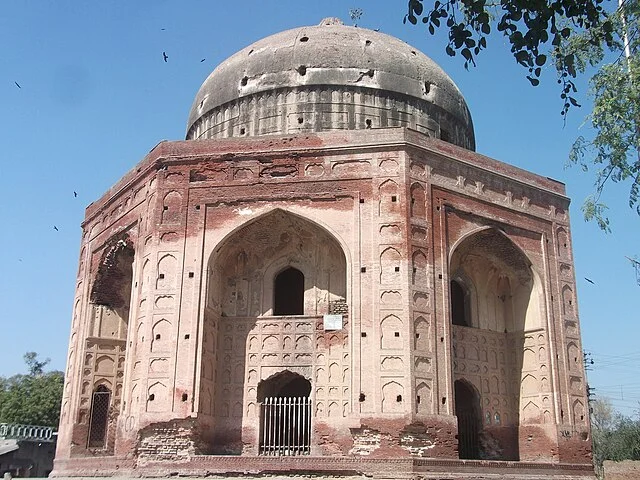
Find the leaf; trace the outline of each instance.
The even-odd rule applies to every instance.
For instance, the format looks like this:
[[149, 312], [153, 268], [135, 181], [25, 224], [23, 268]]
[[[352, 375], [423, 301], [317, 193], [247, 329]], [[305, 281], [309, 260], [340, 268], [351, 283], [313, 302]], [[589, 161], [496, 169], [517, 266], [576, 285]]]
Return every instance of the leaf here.
[[538, 79], [530, 76], [526, 76], [526, 77], [532, 85], [533, 86], [538, 86], [540, 82]]

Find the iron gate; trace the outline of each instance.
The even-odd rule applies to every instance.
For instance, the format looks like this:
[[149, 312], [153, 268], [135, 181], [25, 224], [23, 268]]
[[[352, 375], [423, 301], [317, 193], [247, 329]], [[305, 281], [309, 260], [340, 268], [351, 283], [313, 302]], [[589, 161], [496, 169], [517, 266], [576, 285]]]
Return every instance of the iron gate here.
[[101, 448], [105, 446], [111, 392], [105, 386], [99, 386], [93, 394], [91, 410], [90, 423], [88, 441], [88, 448], [95, 447]]
[[261, 403], [260, 414], [260, 431], [259, 452], [263, 455], [285, 456], [298, 455], [308, 455], [310, 451], [311, 423], [311, 402], [309, 397], [268, 397]]
[[457, 413], [458, 424], [459, 459], [479, 459], [479, 451], [478, 447], [479, 443], [478, 419], [474, 412], [465, 412]]

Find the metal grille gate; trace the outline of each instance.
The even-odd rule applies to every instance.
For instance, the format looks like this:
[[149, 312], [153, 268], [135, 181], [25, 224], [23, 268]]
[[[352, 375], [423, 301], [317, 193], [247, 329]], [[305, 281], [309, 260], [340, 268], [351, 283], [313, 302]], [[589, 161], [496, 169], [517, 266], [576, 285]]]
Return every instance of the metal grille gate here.
[[479, 459], [479, 442], [478, 419], [474, 412], [461, 412], [457, 414], [458, 422], [459, 459]]
[[285, 456], [298, 455], [308, 455], [310, 451], [311, 421], [311, 402], [309, 397], [267, 397], [261, 405], [260, 414], [260, 433], [259, 452], [263, 455]]
[[88, 447], [97, 447], [101, 448], [105, 446], [109, 408], [111, 392], [106, 387], [100, 386], [94, 393], [93, 395], [90, 420]]

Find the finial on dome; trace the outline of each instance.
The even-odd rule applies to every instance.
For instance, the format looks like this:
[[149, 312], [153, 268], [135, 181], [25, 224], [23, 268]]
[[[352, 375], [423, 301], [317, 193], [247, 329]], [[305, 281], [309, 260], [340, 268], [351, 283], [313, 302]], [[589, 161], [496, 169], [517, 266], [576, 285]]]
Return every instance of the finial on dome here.
[[323, 19], [322, 19], [320, 23], [319, 24], [320, 26], [339, 25], [344, 25], [344, 23], [340, 18], [334, 17], [327, 17]]

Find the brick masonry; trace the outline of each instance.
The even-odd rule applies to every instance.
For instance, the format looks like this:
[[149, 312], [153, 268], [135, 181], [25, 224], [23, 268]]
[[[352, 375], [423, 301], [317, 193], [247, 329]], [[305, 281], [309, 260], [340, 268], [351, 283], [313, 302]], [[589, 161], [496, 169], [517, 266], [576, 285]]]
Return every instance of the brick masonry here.
[[[293, 130], [273, 102], [284, 101], [291, 110], [295, 95], [256, 92], [251, 78], [238, 82], [263, 105], [245, 127], [239, 116], [225, 128], [225, 116], [236, 108], [229, 104], [193, 120], [193, 136], [216, 128], [210, 139], [162, 142], [85, 212], [54, 476], [127, 473], [158, 475], [253, 471], [322, 471], [448, 479], [478, 469], [488, 475], [587, 477], [591, 460], [589, 422], [576, 299], [568, 205], [564, 185], [462, 148], [474, 144], [471, 120], [463, 100], [452, 83], [445, 89], [416, 78], [407, 79], [418, 100], [379, 93], [386, 79], [373, 72], [356, 93], [318, 83], [304, 101], [338, 101], [331, 109], [317, 108]], [[294, 394], [311, 398], [310, 456], [297, 458], [259, 456], [263, 400], [296, 385]], [[371, 121], [368, 102], [383, 110], [409, 104], [431, 118], [429, 129], [401, 121], [402, 113]], [[278, 313], [279, 277], [292, 270], [300, 283], [286, 287], [300, 292], [294, 313]], [[290, 81], [318, 82], [329, 74], [310, 69], [287, 74]], [[326, 314], [341, 315], [337, 326], [326, 327]], [[460, 98], [452, 112], [445, 109], [449, 98]], [[108, 392], [108, 403], [100, 403], [98, 392]], [[321, 131], [331, 123], [336, 131]]]

